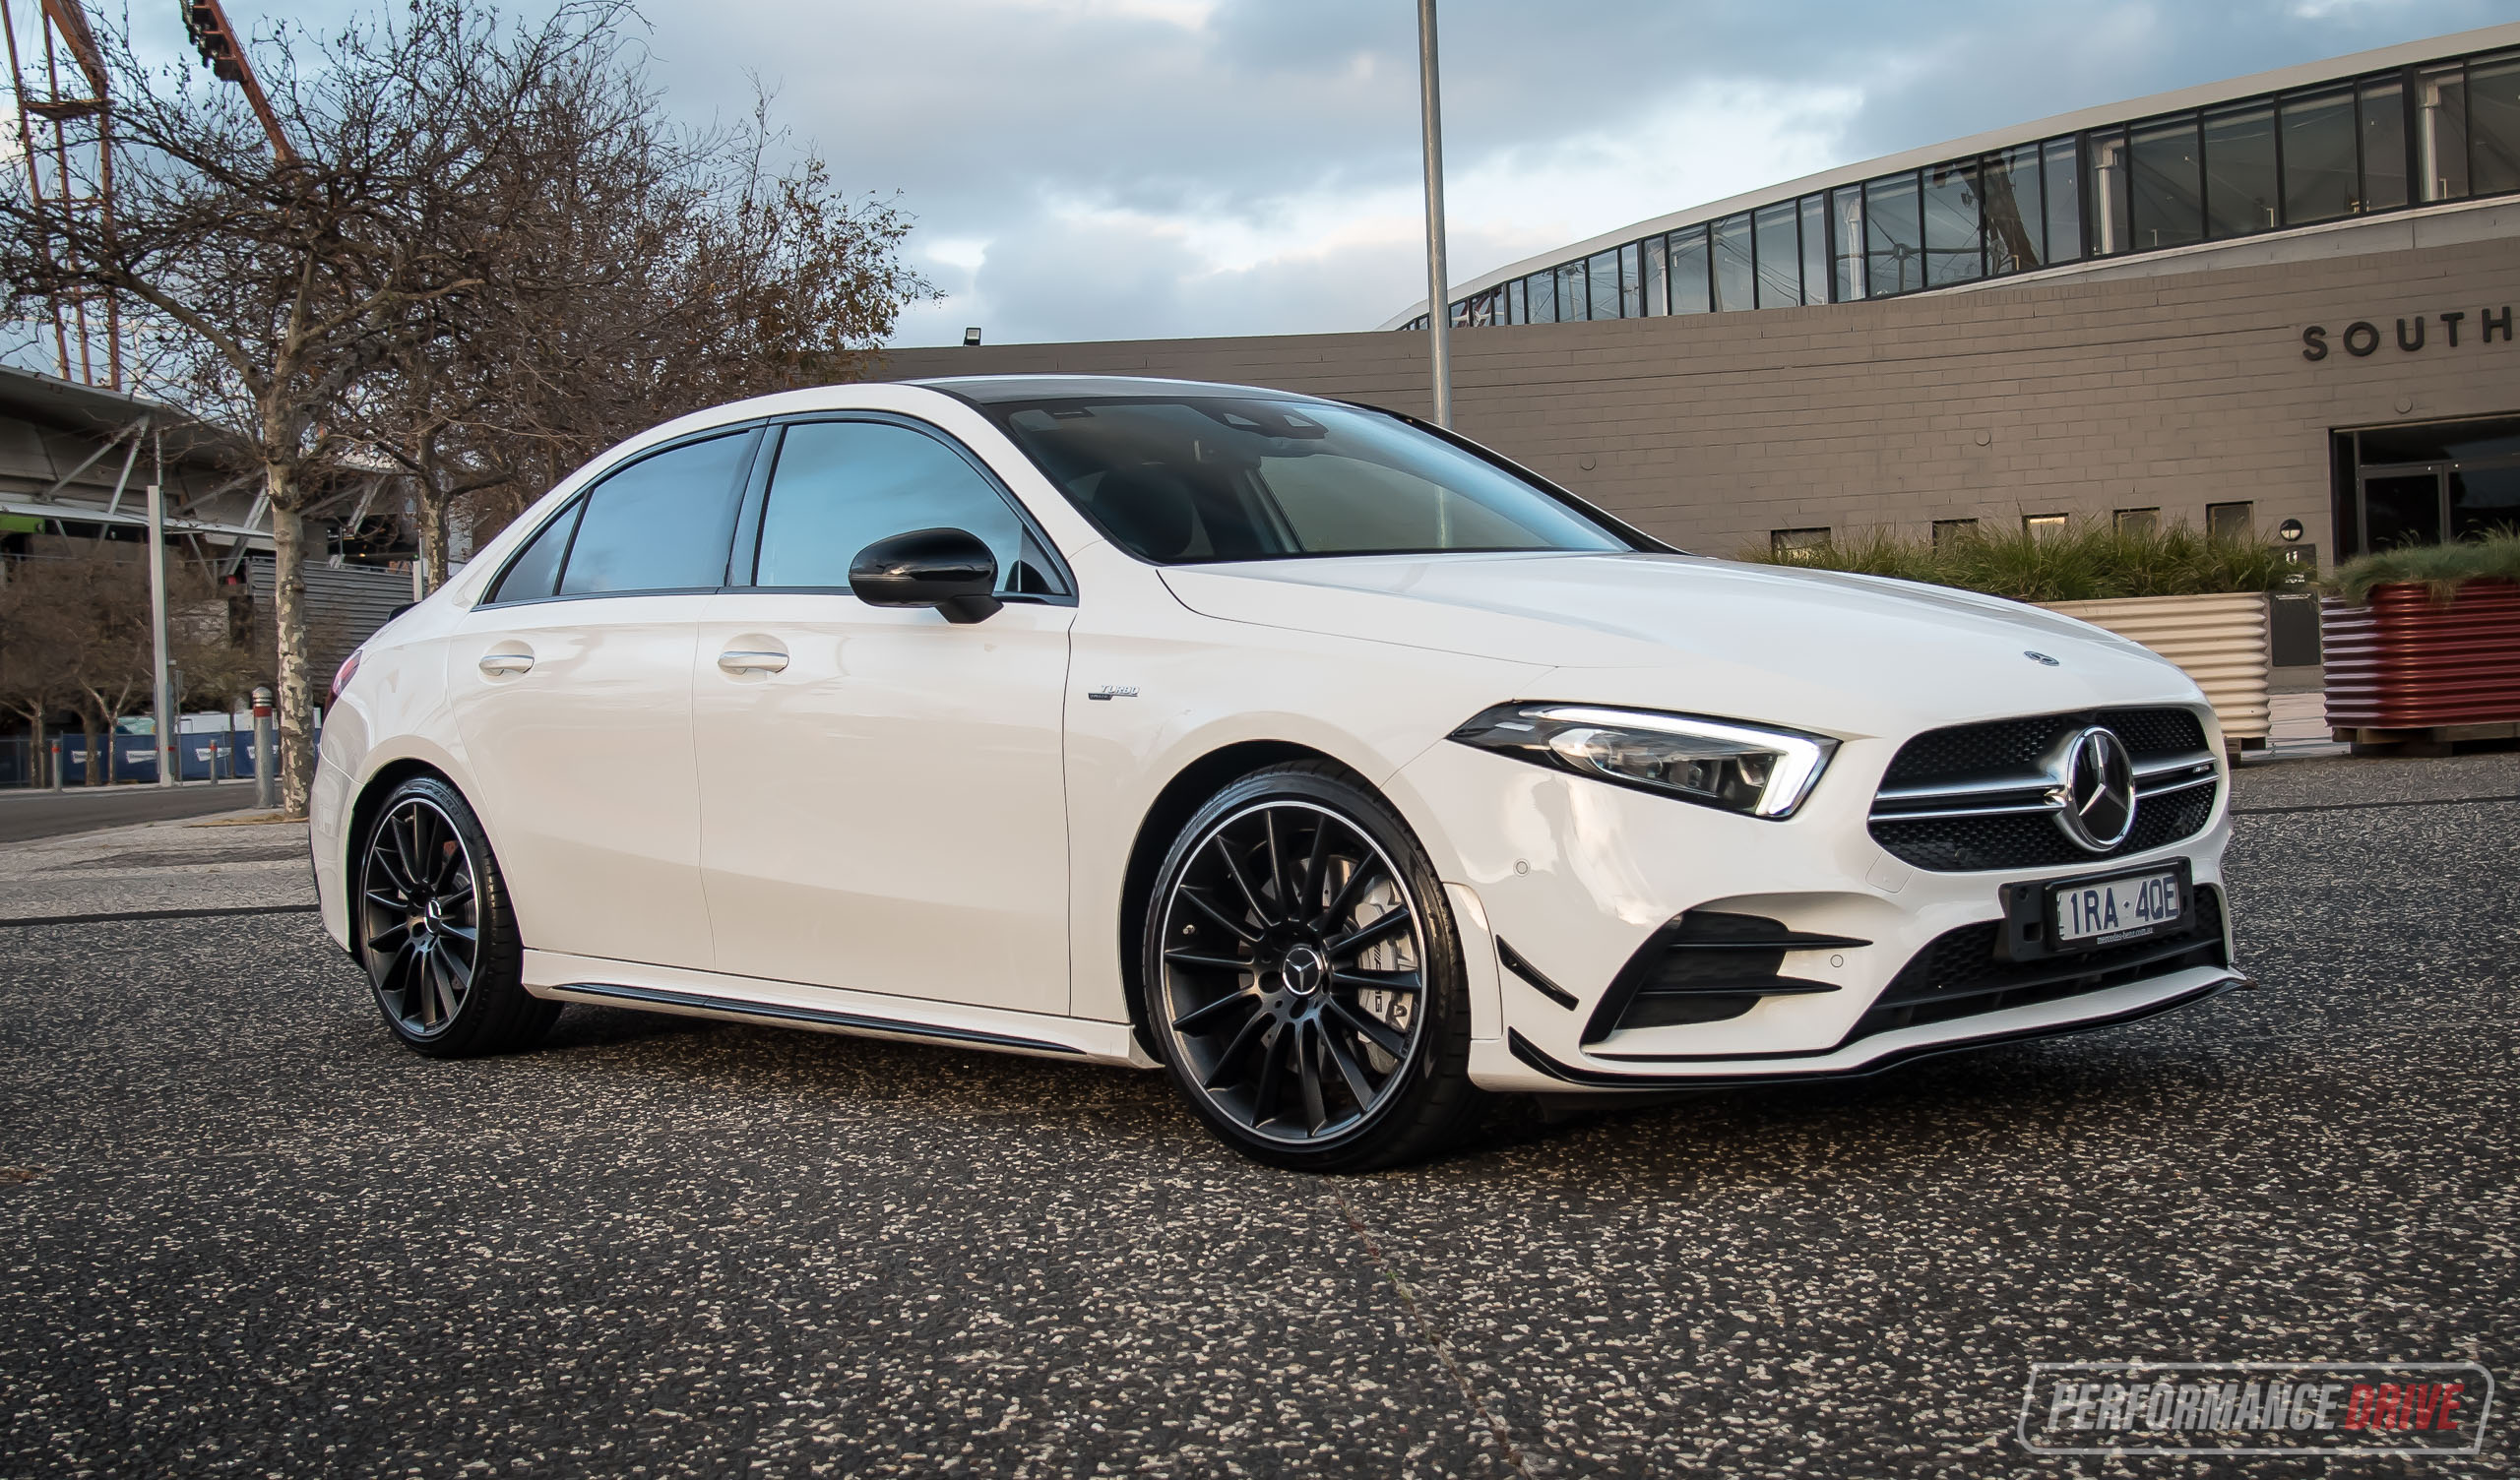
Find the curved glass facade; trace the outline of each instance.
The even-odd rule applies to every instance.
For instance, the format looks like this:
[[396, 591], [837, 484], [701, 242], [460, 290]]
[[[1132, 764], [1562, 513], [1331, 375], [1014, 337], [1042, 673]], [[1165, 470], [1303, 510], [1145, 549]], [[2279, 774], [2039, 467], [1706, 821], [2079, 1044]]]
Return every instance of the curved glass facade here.
[[[1888, 298], [2083, 262], [2190, 246], [2413, 208], [2520, 192], [2520, 47], [2373, 72], [2062, 134], [1774, 201], [1600, 251], [1488, 286], [1450, 305], [1456, 328], [1644, 317]], [[1426, 328], [1424, 314], [1403, 328]]]

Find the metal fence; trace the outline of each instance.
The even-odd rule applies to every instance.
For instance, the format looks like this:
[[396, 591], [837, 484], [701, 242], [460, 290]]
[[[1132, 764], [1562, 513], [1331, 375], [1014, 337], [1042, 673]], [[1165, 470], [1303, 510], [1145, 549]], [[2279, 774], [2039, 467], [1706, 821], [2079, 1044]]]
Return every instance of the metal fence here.
[[[234, 729], [224, 732], [186, 732], [177, 738], [179, 780], [205, 780], [251, 777], [254, 773], [254, 747], [251, 729]], [[117, 782], [153, 782], [158, 777], [154, 735], [115, 734], [103, 743], [108, 779]], [[35, 765], [30, 736], [0, 737], [0, 787], [28, 787], [48, 771]], [[57, 741], [64, 785], [88, 785], [90, 763], [87, 738], [79, 733], [46, 737], [47, 751]]]

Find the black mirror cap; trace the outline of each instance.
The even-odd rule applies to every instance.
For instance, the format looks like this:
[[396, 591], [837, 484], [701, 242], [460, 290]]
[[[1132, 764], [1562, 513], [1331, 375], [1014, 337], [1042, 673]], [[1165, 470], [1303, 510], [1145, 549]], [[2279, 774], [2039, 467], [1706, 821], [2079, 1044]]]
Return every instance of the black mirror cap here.
[[994, 595], [998, 568], [993, 554], [980, 538], [958, 528], [928, 528], [891, 536], [863, 548], [850, 563], [850, 584], [853, 594], [869, 605], [895, 607], [933, 607], [951, 623], [968, 624], [984, 620], [1002, 607]]

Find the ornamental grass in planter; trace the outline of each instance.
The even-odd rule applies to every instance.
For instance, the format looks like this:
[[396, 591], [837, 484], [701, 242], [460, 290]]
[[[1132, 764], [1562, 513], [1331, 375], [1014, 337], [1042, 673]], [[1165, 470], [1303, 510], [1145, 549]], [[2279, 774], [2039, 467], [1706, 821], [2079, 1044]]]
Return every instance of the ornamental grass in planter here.
[[2327, 667], [2326, 709], [2331, 730], [2359, 749], [2419, 747], [2440, 753], [2460, 742], [2520, 737], [2520, 533], [2505, 529], [2489, 535], [2446, 544], [2396, 548], [2359, 557], [2338, 569], [2321, 609]]
[[2257, 540], [2214, 535], [2181, 524], [2127, 530], [2096, 522], [2074, 522], [2057, 530], [1969, 528], [1936, 543], [1875, 528], [1803, 550], [1745, 550], [1742, 559], [1860, 573], [1945, 586], [2032, 602], [2109, 629], [2156, 650], [2190, 674], [2212, 702], [2228, 744], [2261, 746], [2268, 731], [2267, 593], [2293, 584], [2300, 573], [2279, 548]]

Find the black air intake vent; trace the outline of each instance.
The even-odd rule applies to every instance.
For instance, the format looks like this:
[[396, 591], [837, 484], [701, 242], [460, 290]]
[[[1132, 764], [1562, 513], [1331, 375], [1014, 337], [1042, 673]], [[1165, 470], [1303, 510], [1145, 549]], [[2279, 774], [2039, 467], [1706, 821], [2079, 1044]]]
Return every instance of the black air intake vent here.
[[1836, 991], [1836, 984], [1779, 975], [1785, 954], [1793, 951], [1860, 948], [1871, 944], [1863, 940], [1795, 932], [1773, 918], [1702, 910], [1686, 912], [1656, 933], [1623, 966], [1592, 1016], [1582, 1041], [1597, 1043], [1616, 1030], [1719, 1021], [1742, 1016], [1765, 997]]

